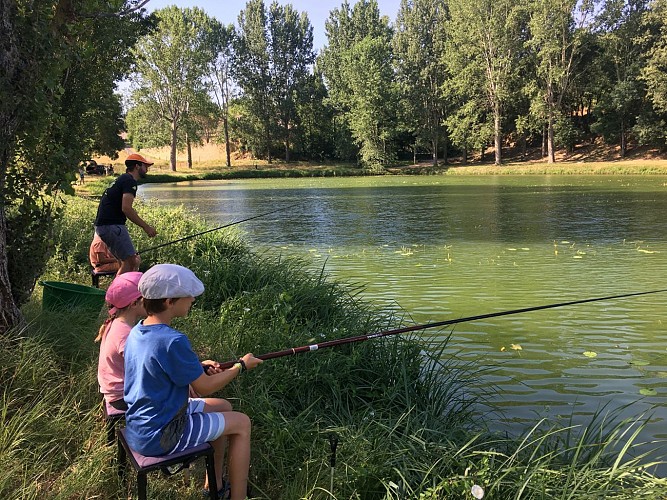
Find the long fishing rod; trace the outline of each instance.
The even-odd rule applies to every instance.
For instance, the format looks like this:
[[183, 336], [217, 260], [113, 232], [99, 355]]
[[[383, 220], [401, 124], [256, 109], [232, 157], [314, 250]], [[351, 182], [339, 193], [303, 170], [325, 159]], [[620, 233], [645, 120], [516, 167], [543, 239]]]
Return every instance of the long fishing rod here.
[[[607, 300], [617, 299], [666, 292], [667, 289], [631, 293], [593, 298], [536, 306], [472, 316], [399, 328], [370, 334], [337, 339], [309, 345], [258, 355], [257, 358], [264, 360], [293, 355], [346, 344], [370, 340], [403, 333], [439, 327], [484, 319], [517, 314], [560, 307]], [[230, 368], [237, 361], [233, 361], [220, 364], [222, 369]]]
[[161, 248], [169, 245], [187, 240], [204, 234], [222, 229], [255, 219], [276, 213], [298, 205], [299, 204], [295, 204], [284, 207], [268, 212], [256, 215], [248, 218], [233, 222], [214, 228], [210, 229], [194, 234], [171, 241], [139, 251], [138, 254], [144, 254], [147, 252]]

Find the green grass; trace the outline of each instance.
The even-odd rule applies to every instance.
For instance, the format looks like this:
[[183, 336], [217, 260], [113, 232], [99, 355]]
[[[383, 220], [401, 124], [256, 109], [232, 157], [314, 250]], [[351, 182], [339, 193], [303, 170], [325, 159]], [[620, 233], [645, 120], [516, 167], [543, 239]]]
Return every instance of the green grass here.
[[[483, 374], [474, 363], [464, 362], [444, 344], [427, 337], [398, 336], [266, 361], [261, 367], [236, 379], [223, 393], [236, 408], [249, 414], [254, 424], [251, 476], [254, 497], [270, 499], [471, 499], [470, 488], [476, 483], [486, 490], [486, 499], [557, 499], [576, 498], [661, 499], [667, 483], [650, 475], [651, 459], [633, 454], [637, 432], [649, 416], [623, 422], [614, 414], [601, 411], [586, 427], [554, 426], [539, 421], [521, 437], [513, 438], [493, 432], [492, 411], [474, 381]], [[92, 342], [101, 318], [39, 310], [40, 287], [24, 309], [30, 324], [0, 341], [0, 382], [2, 389], [0, 433], [0, 498], [116, 498], [126, 496], [115, 475], [112, 450], [107, 448], [95, 378], [97, 346]], [[305, 273], [302, 261], [270, 254], [253, 254], [232, 227], [145, 254], [143, 265], [172, 261], [191, 267], [207, 286], [191, 314], [174, 325], [187, 332], [200, 356], [227, 362], [250, 350], [256, 354], [392, 328], [405, 322], [395, 311], [380, 311], [360, 298], [361, 287], [332, 282], [324, 273]], [[64, 219], [55, 227], [56, 247], [45, 278], [88, 284], [86, 257], [91, 233], [80, 230], [93, 219], [96, 203], [68, 197]], [[181, 208], [163, 209], [144, 204], [139, 210], [157, 223], [161, 238], [171, 241], [206, 227], [197, 217]], [[189, 480], [151, 476], [148, 489], [152, 498], [198, 498], [203, 472], [199, 465]], [[331, 435], [339, 439], [331, 489]], [[160, 244], [136, 234], [137, 246]]]

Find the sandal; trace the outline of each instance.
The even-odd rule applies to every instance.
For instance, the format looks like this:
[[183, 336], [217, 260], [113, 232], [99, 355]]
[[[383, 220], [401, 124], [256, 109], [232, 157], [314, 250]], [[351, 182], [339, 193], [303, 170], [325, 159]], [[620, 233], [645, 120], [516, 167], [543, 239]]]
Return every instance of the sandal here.
[[[223, 478], [223, 483], [222, 487], [218, 491], [218, 500], [226, 500], [230, 498], [231, 492], [231, 487], [228, 481]], [[210, 498], [210, 494], [208, 489], [202, 489], [202, 496], [205, 498]]]

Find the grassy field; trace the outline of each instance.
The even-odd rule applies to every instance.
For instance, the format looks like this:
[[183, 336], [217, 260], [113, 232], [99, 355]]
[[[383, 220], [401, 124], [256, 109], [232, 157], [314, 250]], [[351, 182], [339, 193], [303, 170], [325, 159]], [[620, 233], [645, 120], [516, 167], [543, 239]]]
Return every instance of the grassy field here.
[[[450, 354], [443, 354], [446, 346], [418, 336], [398, 336], [269, 361], [232, 384], [223, 393], [236, 408], [249, 414], [253, 423], [252, 498], [276, 500], [470, 499], [474, 484], [484, 489], [486, 499], [665, 499], [667, 480], [653, 477], [647, 458], [633, 454], [636, 432], [645, 423], [641, 418], [622, 420], [602, 412], [583, 427], [537, 421], [520, 436], [511, 437], [494, 433], [493, 409], [486, 404], [487, 397], [474, 389], [479, 370]], [[128, 493], [116, 478], [113, 449], [106, 446], [96, 381], [97, 346], [92, 342], [102, 317], [70, 311], [41, 311], [41, 286], [25, 309], [28, 325], [0, 339], [0, 499], [126, 498]], [[190, 316], [174, 325], [187, 333], [201, 357], [229, 361], [248, 351], [264, 353], [323, 340], [364, 334], [405, 324], [399, 311], [380, 311], [359, 299], [360, 289], [333, 282], [324, 273], [307, 274], [301, 261], [274, 255], [253, 253], [231, 228], [163, 248], [146, 256], [143, 265], [159, 262], [176, 262], [194, 269], [207, 286]], [[43, 279], [89, 284], [87, 256], [90, 235], [80, 229], [92, 219], [97, 203], [67, 196], [64, 218], [54, 227], [55, 250]], [[172, 239], [200, 231], [205, 223], [182, 208], [164, 209], [148, 204], [139, 209], [159, 224], [158, 233]], [[150, 497], [170, 500], [199, 498], [203, 471], [199, 465], [187, 481], [181, 475], [168, 479], [156, 474], [149, 479]], [[330, 469], [332, 435], [339, 439], [335, 471]], [[149, 242], [131, 226], [138, 247]]]

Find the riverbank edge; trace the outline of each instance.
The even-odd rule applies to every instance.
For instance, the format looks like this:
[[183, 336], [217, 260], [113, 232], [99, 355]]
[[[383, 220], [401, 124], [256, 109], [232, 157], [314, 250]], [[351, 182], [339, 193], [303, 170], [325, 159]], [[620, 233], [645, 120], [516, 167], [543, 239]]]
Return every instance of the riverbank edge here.
[[[410, 165], [387, 168], [380, 172], [373, 172], [347, 165], [298, 165], [280, 164], [245, 167], [207, 167], [202, 170], [194, 169], [190, 172], [174, 172], [163, 169], [151, 173], [139, 183], [169, 183], [203, 181], [253, 179], [324, 177], [339, 177], [394, 176], [490, 176], [511, 175], [560, 176], [589, 175], [630, 176], [667, 175], [667, 160], [624, 160], [618, 161], [584, 162], [562, 162], [551, 164], [542, 162], [528, 163], [510, 163], [498, 166], [489, 164], [451, 165]], [[88, 176], [86, 184], [73, 186], [76, 194], [83, 196], [100, 196], [113, 179], [107, 176]]]

